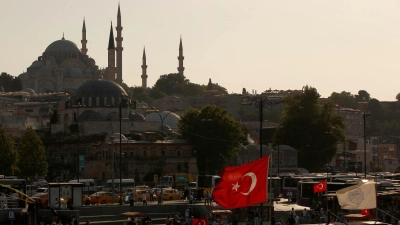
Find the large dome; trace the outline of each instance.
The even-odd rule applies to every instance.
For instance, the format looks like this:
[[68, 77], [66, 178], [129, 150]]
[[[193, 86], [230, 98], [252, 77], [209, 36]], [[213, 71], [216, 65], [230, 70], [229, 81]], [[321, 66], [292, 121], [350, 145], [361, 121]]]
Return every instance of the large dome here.
[[118, 84], [112, 81], [104, 80], [90, 80], [80, 86], [77, 90], [75, 94], [76, 97], [111, 97], [124, 96], [128, 96], [124, 89]]
[[46, 48], [45, 52], [80, 52], [79, 48], [77, 46], [74, 42], [67, 40], [57, 40], [52, 43]]

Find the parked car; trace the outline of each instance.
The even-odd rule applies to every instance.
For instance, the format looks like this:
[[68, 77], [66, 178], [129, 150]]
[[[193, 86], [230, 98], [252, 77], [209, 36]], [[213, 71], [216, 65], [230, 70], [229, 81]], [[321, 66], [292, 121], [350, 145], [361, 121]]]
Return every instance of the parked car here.
[[34, 180], [33, 184], [38, 186], [41, 187], [47, 187], [48, 185], [48, 183], [45, 179], [41, 178], [37, 178], [39, 179], [35, 179], [35, 182]]
[[84, 196], [82, 200], [82, 203], [85, 205], [90, 198], [90, 204], [107, 204], [112, 203], [113, 194], [114, 196], [115, 203], [119, 202], [120, 198], [121, 197], [117, 195], [110, 192], [101, 191], [92, 194], [88, 196]]
[[159, 195], [157, 194], [159, 194], [161, 190], [161, 186], [163, 189], [168, 188], [173, 188], [167, 185], [156, 185], [153, 189], [155, 194]]
[[[30, 198], [33, 199], [37, 202], [39, 203], [39, 208], [41, 208], [45, 209], [49, 207], [48, 194], [47, 192], [40, 192], [42, 193], [37, 193]], [[64, 200], [66, 199], [60, 198], [61, 202], [61, 206], [59, 206], [63, 209], [67, 209], [67, 201]]]
[[151, 188], [148, 186], [144, 185], [140, 185], [135, 187], [137, 191], [138, 190], [144, 190], [149, 191]]
[[181, 194], [179, 190], [170, 188], [165, 188], [167, 189], [163, 189], [163, 200], [180, 200], [181, 198]]

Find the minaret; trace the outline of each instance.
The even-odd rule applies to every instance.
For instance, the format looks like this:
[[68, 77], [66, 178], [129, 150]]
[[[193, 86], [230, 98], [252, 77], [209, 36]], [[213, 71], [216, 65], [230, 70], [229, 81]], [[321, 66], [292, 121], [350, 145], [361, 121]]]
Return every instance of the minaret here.
[[141, 74], [142, 82], [142, 88], [146, 89], [147, 87], [147, 80], [148, 76], [147, 73], [146, 56], [145, 49], [144, 47], [142, 61], [142, 67], [141, 65], [142, 71], [142, 76]]
[[115, 65], [115, 48], [113, 31], [112, 22], [111, 24], [110, 33], [108, 47], [108, 60], [107, 75], [107, 79], [111, 81], [115, 81], [116, 68]]
[[82, 37], [81, 44], [82, 42], [82, 47], [81, 51], [86, 55], [88, 50], [86, 47], [87, 42], [86, 37], [86, 33], [85, 18], [83, 21], [82, 33]]
[[184, 58], [183, 54], [182, 39], [183, 38], [180, 38], [179, 53], [178, 59], [179, 61], [179, 67], [177, 68], [180, 75], [181, 73], [182, 77], [184, 74], [184, 70], [185, 68], [183, 66], [183, 62]]
[[121, 25], [121, 19], [120, 6], [118, 3], [117, 28], [116, 26], [117, 36], [115, 39], [117, 43], [116, 51], [117, 53], [117, 77], [116, 82], [120, 84], [122, 84], [122, 53], [123, 49], [122, 44], [123, 39], [121, 33], [123, 28]]

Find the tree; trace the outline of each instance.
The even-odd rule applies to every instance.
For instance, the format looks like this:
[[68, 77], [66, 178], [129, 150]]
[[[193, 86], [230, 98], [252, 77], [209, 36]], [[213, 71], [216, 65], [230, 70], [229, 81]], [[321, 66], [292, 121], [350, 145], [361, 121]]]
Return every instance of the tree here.
[[214, 173], [221, 170], [228, 164], [230, 160], [238, 155], [239, 148], [239, 144], [245, 140], [245, 128], [225, 110], [215, 105], [207, 105], [201, 109], [201, 111], [191, 108], [187, 112], [181, 119], [178, 124], [179, 129], [181, 133], [182, 138], [187, 139], [191, 143], [196, 154], [198, 168], [200, 173]]
[[18, 166], [20, 170], [21, 175], [32, 179], [36, 176], [43, 177], [47, 175], [48, 170], [48, 166], [46, 154], [44, 146], [39, 136], [35, 132], [32, 127], [28, 127], [25, 133], [22, 137], [18, 145], [18, 156], [19, 154], [18, 162]]
[[359, 102], [368, 102], [370, 99], [370, 95], [367, 91], [363, 90], [359, 90], [361, 91], [358, 91], [358, 95], [354, 96], [356, 97], [356, 101]]
[[145, 102], [151, 104], [152, 100], [148, 95], [146, 91], [147, 90], [142, 87], [137, 86], [133, 87], [130, 87], [130, 92], [132, 93], [133, 97], [133, 99], [137, 100], [141, 102]]
[[18, 77], [14, 77], [4, 72], [0, 74], [0, 87], [2, 87], [4, 88], [4, 92], [8, 92], [21, 91], [22, 89], [22, 84], [19, 78]]
[[188, 84], [189, 80], [183, 75], [179, 73], [170, 73], [172, 74], [161, 75], [159, 79], [157, 81], [153, 88], [157, 88], [162, 92], [168, 95], [178, 94], [182, 93], [184, 89], [184, 85]]
[[341, 91], [343, 92], [339, 93], [333, 92], [329, 98], [332, 102], [334, 104], [336, 104], [342, 107], [346, 107], [356, 109], [358, 106], [354, 96], [349, 92]]
[[316, 102], [320, 96], [315, 88], [306, 86], [303, 93], [284, 98], [284, 114], [281, 119], [277, 131], [274, 136], [274, 145], [283, 144], [288, 145], [298, 150], [298, 163], [299, 167], [303, 167], [310, 171], [318, 171], [333, 158], [337, 150], [337, 144], [344, 141], [344, 135], [342, 129], [344, 129], [344, 118], [338, 114], [335, 114], [333, 105], [329, 102], [321, 106]]
[[2, 174], [7, 175], [14, 175], [14, 171], [18, 170], [17, 169], [17, 152], [14, 147], [14, 142], [10, 135], [3, 129], [1, 127], [0, 129], [0, 170]]

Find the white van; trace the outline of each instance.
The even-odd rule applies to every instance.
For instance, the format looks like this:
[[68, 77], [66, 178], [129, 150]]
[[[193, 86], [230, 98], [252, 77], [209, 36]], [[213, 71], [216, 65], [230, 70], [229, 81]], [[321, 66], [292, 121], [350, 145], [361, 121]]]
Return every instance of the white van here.
[[[122, 187], [121, 185], [122, 192], [127, 192], [125, 191], [129, 188], [135, 188], [135, 183], [134, 179], [122, 179]], [[104, 185], [103, 190], [106, 191], [112, 191], [112, 179], [109, 179]], [[120, 179], [114, 179], [114, 189], [115, 193], [119, 193], [120, 191]]]
[[[80, 179], [79, 178], [79, 183], [85, 184], [84, 185], [82, 188], [83, 193], [89, 194], [87, 193], [93, 193], [97, 191], [98, 191], [95, 184], [94, 179]], [[78, 181], [78, 180], [70, 180], [69, 183], [77, 183]]]

